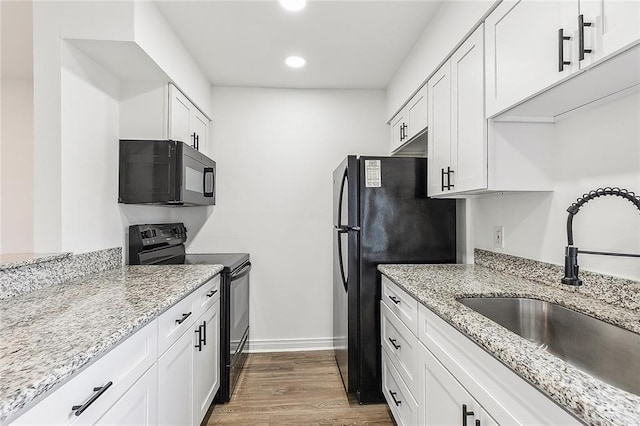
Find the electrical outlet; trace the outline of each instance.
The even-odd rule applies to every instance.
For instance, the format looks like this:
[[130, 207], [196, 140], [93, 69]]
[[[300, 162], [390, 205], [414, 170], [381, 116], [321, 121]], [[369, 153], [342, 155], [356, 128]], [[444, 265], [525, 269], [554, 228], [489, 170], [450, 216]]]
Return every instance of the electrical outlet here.
[[497, 248], [504, 248], [504, 227], [502, 226], [494, 226], [494, 247]]

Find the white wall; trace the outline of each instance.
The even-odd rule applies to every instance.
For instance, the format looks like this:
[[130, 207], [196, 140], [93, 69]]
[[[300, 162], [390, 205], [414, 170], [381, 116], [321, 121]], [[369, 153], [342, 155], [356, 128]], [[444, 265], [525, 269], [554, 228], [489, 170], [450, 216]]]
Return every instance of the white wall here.
[[451, 1], [445, 0], [427, 26], [415, 45], [394, 76], [387, 88], [387, 99], [386, 120], [390, 119], [419, 87], [425, 82], [427, 78], [444, 60], [465, 37], [496, 1], [492, 0], [471, 0]]
[[[566, 231], [567, 207], [588, 191], [607, 186], [625, 188], [640, 195], [640, 94], [634, 94], [605, 105], [581, 112], [556, 124], [554, 157], [549, 159], [554, 167], [555, 189], [553, 193], [498, 195], [477, 199], [474, 243], [478, 247], [558, 264], [564, 263], [564, 248], [567, 243]], [[615, 197], [603, 197], [587, 203], [574, 218], [574, 243], [577, 247], [588, 250], [640, 253], [640, 212], [628, 201]], [[587, 255], [579, 255], [580, 268], [640, 280], [640, 260], [636, 258], [621, 258]], [[505, 250], [493, 249], [492, 235], [493, 225], [503, 225], [505, 229]]]
[[159, 65], [167, 67], [171, 77], [192, 98], [203, 102], [202, 108], [206, 110], [209, 102], [210, 89], [205, 77], [197, 68], [153, 4], [145, 3], [103, 1], [87, 2], [64, 1], [60, 2], [35, 2], [33, 7], [34, 37], [33, 51], [34, 63], [34, 250], [40, 252], [72, 251], [77, 252], [112, 247], [123, 243], [124, 232], [129, 223], [149, 222], [170, 220], [172, 210], [164, 208], [117, 205], [117, 146], [119, 134], [119, 80], [81, 52], [68, 44], [64, 39], [105, 40], [141, 43], [140, 47]]
[[249, 252], [254, 266], [251, 277], [251, 339], [253, 349], [321, 347], [331, 347], [332, 322], [332, 172], [347, 154], [385, 154], [388, 149], [387, 129], [385, 125], [385, 99], [383, 91], [288, 90], [279, 89], [213, 88], [212, 94], [214, 157], [217, 163], [217, 204], [208, 220], [204, 208], [182, 209], [174, 219], [184, 220], [189, 231], [189, 252]]
[[28, 253], [33, 251], [33, 80], [2, 80], [2, 124], [1, 131], [2, 137], [1, 182], [3, 202], [0, 226], [2, 230], [2, 252], [11, 253]]
[[32, 5], [30, 1], [22, 2], [3, 2], [0, 6], [2, 11], [0, 29], [1, 39], [0, 50], [1, 54], [0, 129], [0, 174], [1, 178], [0, 195], [2, 202], [0, 209], [0, 252], [33, 252], [33, 77], [32, 38], [33, 21], [32, 16]]

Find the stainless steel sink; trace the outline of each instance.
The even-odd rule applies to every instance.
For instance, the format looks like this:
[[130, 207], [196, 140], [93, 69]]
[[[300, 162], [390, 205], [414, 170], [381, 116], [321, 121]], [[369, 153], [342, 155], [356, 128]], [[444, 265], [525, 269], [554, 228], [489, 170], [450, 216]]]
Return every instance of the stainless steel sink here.
[[640, 396], [640, 335], [594, 318], [571, 310], [556, 304], [533, 299], [521, 298], [459, 298], [459, 302], [483, 315], [524, 338], [536, 343], [541, 348], [609, 384]]

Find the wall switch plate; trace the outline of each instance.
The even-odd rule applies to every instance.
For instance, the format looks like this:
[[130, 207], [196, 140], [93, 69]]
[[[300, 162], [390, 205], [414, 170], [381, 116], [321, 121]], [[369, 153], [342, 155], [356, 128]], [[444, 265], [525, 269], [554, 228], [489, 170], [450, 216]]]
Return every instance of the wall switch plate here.
[[493, 233], [494, 247], [497, 248], [504, 248], [504, 227], [502, 226], [494, 226], [494, 235]]

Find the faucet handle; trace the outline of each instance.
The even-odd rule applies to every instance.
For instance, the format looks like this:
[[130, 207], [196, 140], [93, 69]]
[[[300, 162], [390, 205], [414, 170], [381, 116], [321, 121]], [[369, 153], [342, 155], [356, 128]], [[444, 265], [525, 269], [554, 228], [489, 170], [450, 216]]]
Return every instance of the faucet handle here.
[[565, 274], [561, 281], [564, 284], [576, 286], [582, 285], [582, 281], [578, 277], [579, 267], [577, 262], [578, 248], [574, 246], [567, 246], [565, 250]]

